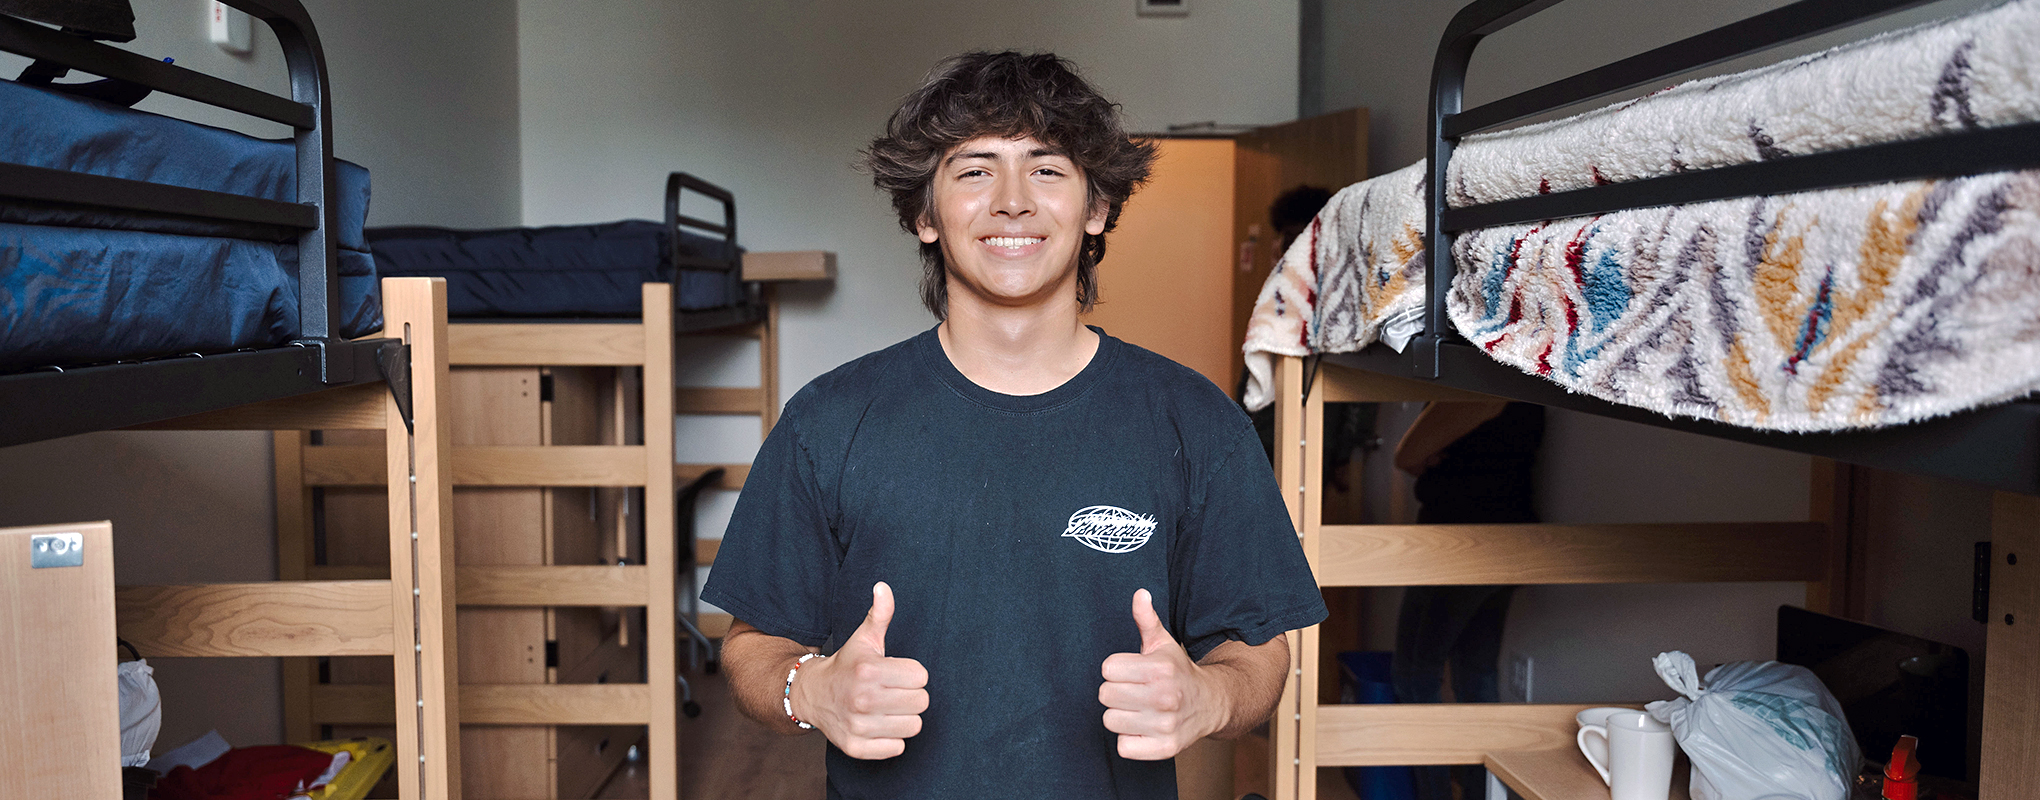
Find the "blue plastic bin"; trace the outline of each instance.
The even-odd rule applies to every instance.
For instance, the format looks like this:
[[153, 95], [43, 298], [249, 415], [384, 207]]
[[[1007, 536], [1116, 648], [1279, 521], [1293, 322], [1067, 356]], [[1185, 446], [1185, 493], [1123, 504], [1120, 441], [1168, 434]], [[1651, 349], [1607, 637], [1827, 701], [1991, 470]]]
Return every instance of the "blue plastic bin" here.
[[[1396, 702], [1391, 677], [1391, 651], [1350, 651], [1337, 654], [1341, 668], [1340, 703], [1380, 704]], [[1347, 781], [1361, 800], [1413, 800], [1416, 796], [1413, 773], [1408, 766], [1384, 766], [1380, 767], [1348, 767], [1343, 770]]]

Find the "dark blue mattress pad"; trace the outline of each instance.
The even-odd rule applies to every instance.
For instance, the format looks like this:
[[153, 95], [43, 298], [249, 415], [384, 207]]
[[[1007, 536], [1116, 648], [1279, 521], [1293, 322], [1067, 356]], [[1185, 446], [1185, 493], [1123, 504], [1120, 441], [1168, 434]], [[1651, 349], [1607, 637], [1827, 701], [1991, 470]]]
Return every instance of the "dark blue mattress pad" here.
[[[449, 315], [453, 317], [576, 317], [635, 316], [641, 313], [641, 283], [674, 282], [677, 308], [687, 312], [734, 306], [746, 297], [738, 270], [672, 269], [668, 253], [673, 232], [660, 223], [637, 219], [604, 224], [482, 230], [458, 230], [424, 227], [372, 228], [365, 231], [380, 273], [387, 276], [438, 276], [447, 279]], [[731, 257], [728, 243], [678, 231], [681, 255], [723, 259]]]
[[[0, 204], [0, 371], [278, 346], [300, 336], [296, 245], [286, 237], [229, 238], [232, 227], [195, 223], [166, 233], [162, 224], [138, 225], [134, 216], [115, 211], [33, 208]], [[0, 79], [0, 161], [295, 202], [296, 154], [293, 144], [263, 139]], [[341, 306], [333, 323], [340, 336], [364, 336], [382, 327], [376, 273], [362, 234], [369, 195], [368, 171], [351, 163], [337, 161], [335, 193]]]

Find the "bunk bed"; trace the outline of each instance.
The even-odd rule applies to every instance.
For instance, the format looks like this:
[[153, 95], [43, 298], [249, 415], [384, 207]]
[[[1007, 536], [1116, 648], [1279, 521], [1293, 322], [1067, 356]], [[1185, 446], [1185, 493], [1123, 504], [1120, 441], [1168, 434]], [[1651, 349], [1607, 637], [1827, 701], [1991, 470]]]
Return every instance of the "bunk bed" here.
[[[1710, 202], [1771, 222], [1754, 238], [1751, 271], [1777, 261], [1780, 240], [1821, 234], [1778, 222], [1778, 209], [1823, 193], [1875, 192], [1895, 185], [1953, 209], [1965, 187], [1990, 186], [1988, 235], [1885, 240], [1907, 254], [1940, 246], [1939, 266], [1992, 255], [2006, 283], [1981, 288], [2017, 295], [2032, 289], [2032, 250], [1988, 248], [2033, 241], [2031, 203], [2017, 194], [2040, 160], [2040, 129], [2029, 109], [1979, 120], [1971, 103], [1972, 43], [1994, 32], [2019, 58], [2030, 58], [2033, 2], [2006, 2], [1970, 16], [1968, 32], [1929, 62], [1927, 129], [1881, 138], [1828, 129], [1829, 144], [1789, 149], [1748, 121], [1746, 153], [1707, 160], [1709, 154], [1674, 149], [1657, 169], [1622, 172], [1590, 161], [1555, 171], [1517, 142], [1578, 120], [1620, 147], [1627, 122], [1590, 127], [1638, 109], [1729, 91], [1749, 74], [1812, 72], [1935, 25], [1854, 44], [1751, 72], [1688, 83], [1620, 106], [1485, 135], [1482, 132], [1922, 4], [1925, 0], [1804, 0], [1470, 110], [1460, 108], [1467, 66], [1480, 39], [1556, 4], [1557, 0], [1479, 0], [1451, 20], [1435, 57], [1428, 159], [1345, 194], [1348, 212], [1388, 220], [1371, 232], [1336, 218], [1337, 199], [1315, 230], [1347, 237], [1330, 245], [1362, 251], [1333, 259], [1316, 243], [1299, 241], [1262, 293], [1247, 346], [1260, 396], [1276, 404], [1276, 469], [1321, 586], [1722, 581], [1806, 581], [1808, 608], [1838, 611], [1850, 567], [1837, 507], [1846, 503], [1832, 460], [1981, 484], [1995, 489], [1980, 783], [1983, 798], [2031, 797], [2040, 792], [2040, 636], [2029, 622], [2040, 581], [2016, 555], [2040, 541], [2040, 405], [2030, 397], [2032, 363], [2020, 350], [2002, 351], [1986, 392], [1910, 411], [1897, 402], [1787, 420], [1608, 388], [1565, 360], [1587, 349], [1565, 337], [1612, 327], [1594, 315], [1611, 300], [1606, 264], [1584, 241], [1609, 227], [1649, 216], [1659, 231], [1675, 230], [1682, 215], [1705, 215]], [[1711, 525], [1324, 526], [1321, 516], [1324, 402], [1483, 400], [1503, 397], [1821, 456], [1815, 462], [1811, 519]], [[1604, 796], [1605, 787], [1572, 746], [1572, 705], [1321, 706], [1317, 630], [1291, 633], [1299, 659], [1270, 730], [1277, 799], [1317, 796], [1318, 767], [1398, 764], [1482, 764], [1513, 793], [1532, 798]], [[1775, 370], [1838, 368], [1806, 354], [1839, 328], [1821, 303], [1849, 288], [1837, 273], [1776, 282], [1816, 299], [1769, 322], [1792, 329]], [[1696, 318], [1738, 303], [1769, 301], [1714, 290], [1717, 309], [1688, 309], [1663, 328], [1692, 337]], [[1885, 201], [1867, 225], [1915, 220], [1930, 205]], [[2014, 106], [2033, 104], [2030, 64], [1997, 75], [2010, 75]], [[1532, 265], [1553, 267], [1552, 297], [1525, 298]], [[1657, 361], [1651, 379], [1674, 390], [1693, 370]], [[1726, 269], [1678, 274], [1667, 258], [1656, 275], [1703, 286]], [[1836, 105], [1873, 102], [1853, 85], [1819, 87]], [[1528, 358], [1499, 340], [1508, 334], [1534, 343]], [[1371, 270], [1338, 289], [1334, 269]], [[1749, 203], [1788, 196], [1753, 215]]]
[[[625, 318], [639, 315], [638, 286], [647, 283], [672, 284], [678, 332], [685, 333], [757, 322], [762, 314], [761, 285], [743, 277], [734, 198], [728, 190], [680, 171], [667, 175], [662, 221], [628, 220], [604, 224], [470, 230], [429, 227], [371, 227], [363, 233], [383, 274], [445, 277], [448, 281], [452, 320]], [[718, 223], [682, 213], [683, 201], [690, 193], [720, 205], [723, 220]]]
[[[441, 412], [448, 378], [444, 282], [403, 278], [376, 285], [366, 259], [348, 256], [366, 207], [365, 172], [333, 160], [329, 87], [321, 45], [309, 16], [295, 0], [227, 0], [274, 31], [290, 75], [291, 97], [272, 95], [96, 42], [132, 39], [131, 25], [53, 20], [63, 31], [0, 15], [0, 49], [36, 60], [29, 71], [59, 78], [71, 68], [104, 77], [97, 99], [72, 85], [38, 88], [11, 81], [0, 86], [6, 154], [0, 156], [0, 279], [5, 281], [8, 372], [0, 380], [0, 446], [110, 429], [377, 429], [388, 435], [380, 467], [407, 489], [389, 505], [391, 579], [113, 587], [108, 525], [96, 523], [10, 532], [6, 608], [40, 608], [41, 618], [11, 617], [2, 651], [36, 662], [6, 673], [9, 715], [0, 750], [33, 769], [0, 772], [0, 792], [12, 796], [115, 797], [122, 789], [117, 760], [88, 757], [120, 733], [109, 681], [98, 691], [71, 679], [101, 674], [112, 661], [114, 632], [150, 656], [259, 657], [344, 654], [386, 658], [397, 678], [398, 788], [405, 798], [459, 798], [454, 670], [447, 430]], [[104, 97], [139, 99], [153, 90], [291, 127], [293, 139], [280, 145], [129, 109]], [[85, 545], [79, 565], [23, 563], [12, 556], [67, 540]], [[386, 334], [345, 338], [380, 327]]]
[[[469, 792], [500, 797], [593, 797], [638, 741], [652, 799], [679, 796], [678, 716], [700, 713], [678, 659], [681, 635], [694, 668], [716, 664], [713, 642], [729, 626], [726, 618], [702, 618], [693, 586], [696, 566], [712, 562], [716, 542], [693, 538], [693, 499], [705, 488], [739, 489], [747, 464], [675, 464], [675, 413], [757, 414], [768, 432], [777, 403], [776, 281], [827, 277], [827, 254], [743, 253], [737, 246], [735, 197], [721, 187], [678, 171], [667, 176], [663, 221], [469, 231], [415, 227], [368, 229], [380, 272], [446, 278], [450, 297], [452, 471], [459, 557], [455, 566], [462, 630], [459, 687]], [[377, 547], [387, 478], [375, 465], [380, 443], [372, 433], [279, 431], [275, 440], [279, 504], [294, 510], [278, 527], [281, 574], [374, 579], [387, 575]], [[296, 659], [285, 665], [286, 726], [296, 738], [383, 734], [390, 724], [389, 675], [374, 664]], [[675, 387], [674, 355], [689, 334], [748, 336], [760, 342], [759, 388]], [[719, 223], [682, 214], [683, 198], [693, 194], [720, 206]]]

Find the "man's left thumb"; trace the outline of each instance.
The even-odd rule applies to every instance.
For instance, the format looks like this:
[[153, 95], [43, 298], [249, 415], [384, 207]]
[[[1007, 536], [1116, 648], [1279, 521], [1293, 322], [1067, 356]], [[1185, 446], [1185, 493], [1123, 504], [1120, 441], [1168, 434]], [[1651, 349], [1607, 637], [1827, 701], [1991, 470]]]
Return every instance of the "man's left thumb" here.
[[1132, 603], [1132, 614], [1140, 633], [1142, 642], [1140, 651], [1142, 655], [1154, 653], [1169, 645], [1175, 644], [1175, 640], [1162, 624], [1153, 606], [1151, 593], [1144, 589], [1139, 589], [1134, 595]]

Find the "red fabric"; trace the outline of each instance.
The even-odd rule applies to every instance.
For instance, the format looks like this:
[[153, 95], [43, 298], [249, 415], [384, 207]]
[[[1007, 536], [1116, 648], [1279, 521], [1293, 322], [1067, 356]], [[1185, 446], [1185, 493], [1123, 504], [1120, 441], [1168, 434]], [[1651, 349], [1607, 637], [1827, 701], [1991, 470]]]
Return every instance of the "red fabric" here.
[[332, 764], [333, 754], [287, 745], [235, 748], [197, 770], [181, 765], [162, 778], [150, 792], [150, 800], [283, 800], [325, 772]]

